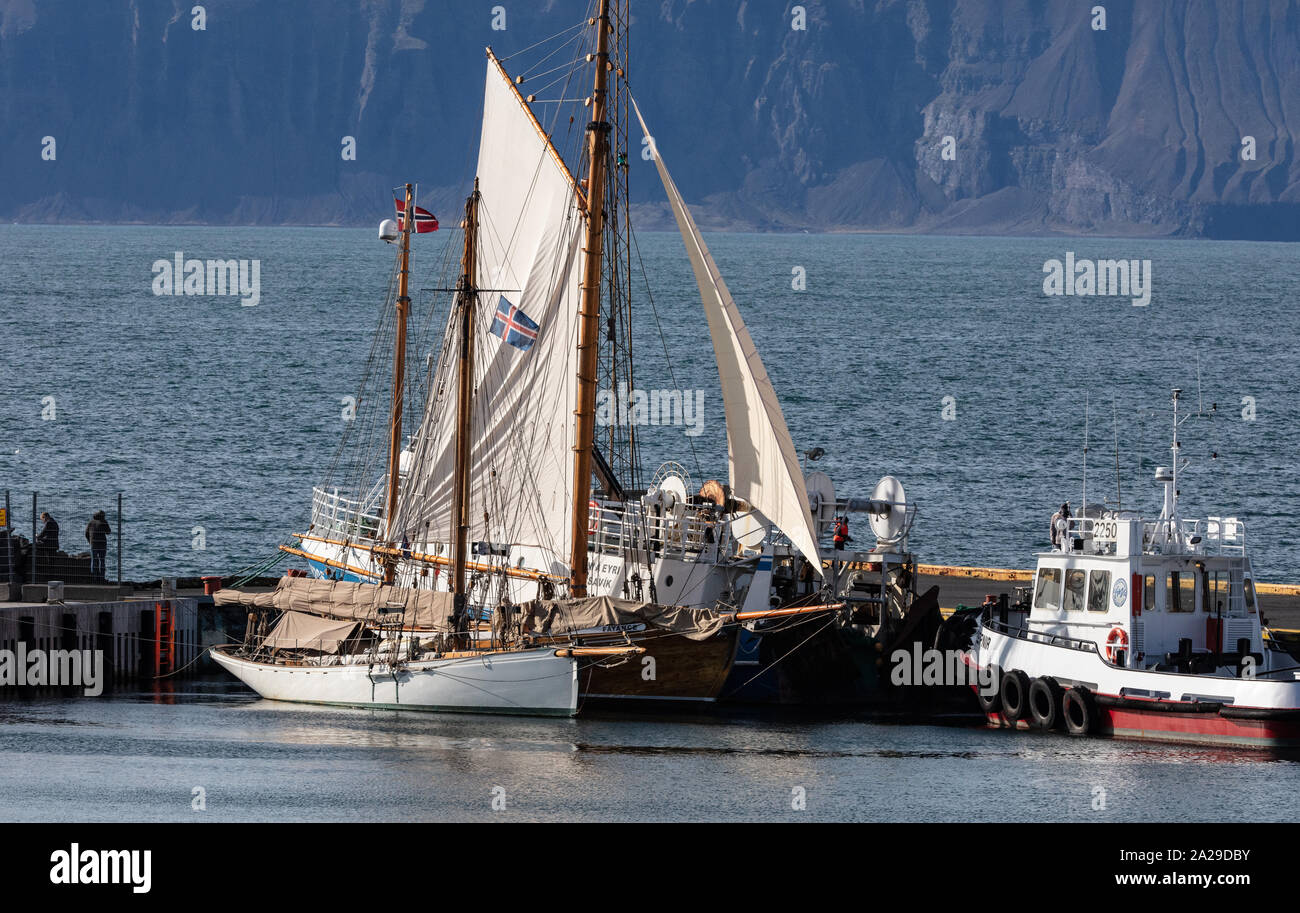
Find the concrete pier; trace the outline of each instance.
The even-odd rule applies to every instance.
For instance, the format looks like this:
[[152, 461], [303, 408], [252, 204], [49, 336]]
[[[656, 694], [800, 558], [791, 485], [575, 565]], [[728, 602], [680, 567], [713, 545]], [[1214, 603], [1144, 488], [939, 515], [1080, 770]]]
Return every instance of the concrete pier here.
[[120, 682], [152, 679], [162, 672], [178, 671], [197, 658], [201, 649], [198, 600], [192, 597], [166, 597], [161, 596], [88, 602], [26, 602], [0, 603], [0, 649], [16, 655], [22, 643], [24, 651], [102, 651], [105, 679]]

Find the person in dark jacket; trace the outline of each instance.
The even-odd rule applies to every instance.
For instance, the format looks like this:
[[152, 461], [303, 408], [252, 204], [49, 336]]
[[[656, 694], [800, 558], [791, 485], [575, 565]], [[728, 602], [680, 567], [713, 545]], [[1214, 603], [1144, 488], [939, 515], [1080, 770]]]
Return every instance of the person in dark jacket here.
[[102, 510], [96, 512], [86, 528], [85, 536], [91, 548], [91, 574], [97, 581], [104, 582], [106, 574], [106, 557], [108, 538], [112, 531], [106, 520], [105, 514]]
[[47, 512], [42, 512], [41, 517], [43, 525], [35, 540], [35, 545], [39, 552], [52, 556], [59, 549], [59, 526], [52, 516]]

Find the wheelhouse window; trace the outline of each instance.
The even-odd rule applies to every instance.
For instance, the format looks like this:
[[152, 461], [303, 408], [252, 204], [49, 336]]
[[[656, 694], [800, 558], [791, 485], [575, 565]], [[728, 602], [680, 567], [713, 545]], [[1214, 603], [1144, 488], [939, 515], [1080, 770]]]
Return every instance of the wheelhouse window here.
[[1150, 612], [1157, 611], [1156, 598], [1156, 589], [1157, 577], [1153, 574], [1147, 574], [1144, 579], [1144, 589], [1143, 612]]
[[1040, 568], [1036, 582], [1034, 600], [1034, 608], [1054, 611], [1060, 609], [1062, 571], [1058, 568]]
[[1089, 587], [1087, 609], [1091, 612], [1106, 612], [1108, 608], [1108, 600], [1111, 582], [1111, 572], [1102, 570], [1092, 570], [1089, 577]]
[[1167, 610], [1172, 613], [1190, 613], [1195, 611], [1194, 575], [1190, 574], [1183, 574], [1177, 571], [1172, 571], [1168, 573], [1167, 583], [1166, 602]]
[[1086, 572], [1081, 569], [1070, 569], [1066, 571], [1065, 586], [1064, 608], [1068, 611], [1082, 611], [1084, 607], [1084, 593], [1086, 581]]
[[1256, 612], [1255, 588], [1251, 578], [1244, 578], [1244, 596], [1247, 613], [1254, 615]]

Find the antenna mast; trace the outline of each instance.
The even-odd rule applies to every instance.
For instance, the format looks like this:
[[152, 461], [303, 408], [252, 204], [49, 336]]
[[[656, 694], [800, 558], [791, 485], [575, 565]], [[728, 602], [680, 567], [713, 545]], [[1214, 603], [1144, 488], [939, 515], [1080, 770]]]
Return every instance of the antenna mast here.
[[1086, 517], [1086, 509], [1087, 505], [1086, 492], [1087, 464], [1087, 457], [1089, 448], [1088, 443], [1088, 424], [1089, 402], [1088, 394], [1085, 394], [1085, 443], [1083, 451], [1083, 477], [1082, 506], [1080, 514], [1080, 518]]
[[1117, 511], [1122, 509], [1122, 496], [1121, 481], [1120, 456], [1118, 436], [1117, 407], [1116, 401], [1113, 395], [1112, 402], [1112, 419], [1114, 435], [1115, 464], [1116, 470], [1117, 500]]
[[1172, 460], [1172, 495], [1170, 515], [1174, 522], [1176, 529], [1178, 516], [1177, 511], [1178, 489], [1179, 456], [1180, 444], [1178, 439], [1179, 421], [1179, 399], [1182, 392], [1180, 388], [1174, 388], [1172, 395], [1173, 403], [1173, 439], [1171, 448]]

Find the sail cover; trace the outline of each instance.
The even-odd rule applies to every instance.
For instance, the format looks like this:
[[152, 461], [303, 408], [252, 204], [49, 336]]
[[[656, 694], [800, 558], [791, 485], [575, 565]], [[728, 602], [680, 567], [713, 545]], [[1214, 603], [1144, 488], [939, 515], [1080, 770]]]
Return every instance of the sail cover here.
[[360, 624], [355, 621], [339, 621], [293, 611], [283, 613], [275, 626], [268, 634], [261, 645], [269, 649], [290, 648], [309, 649], [328, 654], [337, 653], [341, 644], [353, 637]]
[[629, 601], [606, 596], [599, 596], [582, 599], [556, 600], [535, 600], [529, 604], [529, 613], [540, 619], [539, 633], [556, 636], [573, 634], [577, 632], [605, 632], [616, 633], [628, 626], [642, 624], [695, 641], [707, 640], [721, 630], [726, 622], [722, 615], [712, 610]]
[[[477, 245], [477, 297], [474, 336], [474, 386], [471, 418], [470, 541], [541, 549], [536, 569], [559, 575], [568, 575], [576, 378], [575, 359], [584, 231], [574, 180], [496, 61], [489, 59], [477, 176], [480, 193]], [[452, 539], [457, 385], [460, 315], [453, 307], [435, 379], [413, 449], [412, 468], [403, 490], [392, 540], [407, 534], [412, 544], [432, 551]]]
[[[738, 309], [653, 140], [649, 144], [691, 262], [706, 314], [720, 378], [727, 428], [730, 483], [734, 494], [748, 503], [785, 534], [820, 575], [821, 565], [814, 523], [809, 506], [803, 475], [777, 396]], [[633, 106], [646, 138], [652, 137], [634, 100]]]
[[400, 607], [402, 621], [406, 626], [434, 631], [452, 631], [451, 618], [455, 609], [452, 594], [425, 589], [313, 578], [285, 576], [279, 579], [274, 590], [263, 592], [248, 592], [227, 588], [220, 589], [214, 596], [215, 604], [279, 610], [288, 613], [306, 614], [344, 620], [378, 622]]

